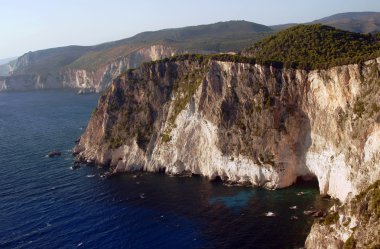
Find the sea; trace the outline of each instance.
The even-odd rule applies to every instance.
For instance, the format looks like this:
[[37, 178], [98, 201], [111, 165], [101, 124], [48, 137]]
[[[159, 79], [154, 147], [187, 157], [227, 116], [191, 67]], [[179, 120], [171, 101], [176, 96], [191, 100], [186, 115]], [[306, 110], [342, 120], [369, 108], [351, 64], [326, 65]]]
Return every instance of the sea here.
[[[75, 141], [83, 132], [99, 98], [98, 94], [80, 95], [68, 90], [54, 91], [41, 91], [0, 93], [0, 248], [155, 248], [233, 248], [298, 248], [302, 247], [313, 222], [313, 218], [303, 214], [303, 210], [326, 208], [331, 202], [319, 196], [317, 182], [300, 182], [291, 187], [273, 191], [251, 187], [227, 186], [220, 182], [212, 182], [200, 176], [186, 177], [171, 177], [167, 175], [138, 172], [130, 173], [107, 179], [99, 177], [108, 169], [84, 166], [76, 170], [71, 170], [74, 160], [71, 151]], [[62, 152], [61, 157], [51, 158], [47, 157], [48, 152], [58, 150]]]

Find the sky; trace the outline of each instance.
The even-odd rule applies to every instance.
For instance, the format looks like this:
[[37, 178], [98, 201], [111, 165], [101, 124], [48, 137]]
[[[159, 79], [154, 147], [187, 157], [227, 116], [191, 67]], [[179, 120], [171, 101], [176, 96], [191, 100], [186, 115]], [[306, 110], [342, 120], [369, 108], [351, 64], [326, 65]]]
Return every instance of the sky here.
[[308, 22], [338, 13], [356, 11], [380, 11], [380, 0], [190, 0], [186, 1], [176, 0], [43, 0], [0, 0], [0, 59], [22, 55], [27, 52], [54, 47], [73, 45], [92, 45], [129, 37], [141, 32], [195, 25], [214, 23], [219, 21], [240, 20], [245, 20], [267, 25]]

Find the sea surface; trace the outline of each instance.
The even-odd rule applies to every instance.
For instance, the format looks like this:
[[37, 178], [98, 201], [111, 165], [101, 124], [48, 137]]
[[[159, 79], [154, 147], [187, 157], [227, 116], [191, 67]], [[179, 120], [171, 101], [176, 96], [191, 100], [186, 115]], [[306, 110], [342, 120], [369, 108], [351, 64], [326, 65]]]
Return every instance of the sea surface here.
[[[213, 183], [201, 177], [172, 177], [162, 174], [135, 173], [104, 180], [98, 175], [106, 170], [95, 167], [82, 167], [76, 171], [69, 168], [74, 164], [71, 152], [74, 142], [84, 130], [93, 109], [97, 103], [98, 95], [77, 95], [72, 91], [37, 91], [33, 92], [0, 93], [0, 248], [181, 248], [297, 248], [302, 247], [312, 224], [312, 218], [303, 214], [305, 209], [326, 207], [329, 201], [319, 197], [316, 183], [300, 183], [293, 187], [281, 190], [272, 191], [247, 187], [226, 186], [221, 183]], [[49, 158], [45, 156], [52, 150], [62, 151], [62, 156], [57, 158]], [[271, 211], [275, 216], [265, 216]], [[297, 220], [292, 220], [291, 216], [298, 216]], [[304, 195], [296, 194], [304, 191]], [[296, 209], [289, 208], [297, 205]]]

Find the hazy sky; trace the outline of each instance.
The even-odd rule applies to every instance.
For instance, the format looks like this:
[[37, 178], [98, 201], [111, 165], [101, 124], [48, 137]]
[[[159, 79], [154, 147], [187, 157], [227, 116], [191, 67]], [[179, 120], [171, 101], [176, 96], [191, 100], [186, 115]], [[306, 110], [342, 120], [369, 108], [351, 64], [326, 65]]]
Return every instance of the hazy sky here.
[[29, 51], [53, 47], [71, 45], [91, 45], [103, 42], [126, 38], [143, 31], [212, 23], [220, 21], [237, 20], [245, 20], [270, 25], [294, 22], [307, 22], [341, 12], [358, 11], [380, 11], [380, 0], [186, 0], [136, 0], [132, 1], [126, 0], [0, 0], [0, 58], [17, 56]]

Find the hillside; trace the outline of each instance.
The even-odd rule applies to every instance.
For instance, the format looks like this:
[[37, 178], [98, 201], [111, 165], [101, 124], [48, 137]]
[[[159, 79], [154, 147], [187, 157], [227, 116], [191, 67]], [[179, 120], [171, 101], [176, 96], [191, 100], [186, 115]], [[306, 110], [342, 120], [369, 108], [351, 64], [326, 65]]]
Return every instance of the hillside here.
[[331, 26], [344, 30], [353, 32], [364, 33], [369, 33], [380, 32], [380, 12], [349, 12], [347, 13], [343, 13], [337, 14], [317, 20], [316, 20], [311, 23], [318, 23], [326, 25]]
[[73, 62], [81, 56], [85, 54], [94, 49], [95, 48], [90, 47], [80, 46], [66, 46], [68, 47], [63, 47], [41, 50], [33, 52], [29, 52], [18, 58], [14, 65], [15, 69], [14, 74], [24, 74], [47, 73], [54, 73], [58, 72], [60, 68], [69, 64]]
[[71, 68], [78, 68], [92, 70], [99, 66], [110, 62], [116, 58], [126, 56], [136, 50], [147, 46], [159, 44], [183, 50], [183, 51], [208, 53], [211, 52], [237, 52], [248, 46], [253, 41], [257, 41], [273, 33], [272, 29], [266, 26], [254, 23], [243, 21], [229, 21], [227, 22], [219, 22], [214, 24], [194, 26], [140, 33], [133, 37], [97, 46], [102, 46], [106, 48], [98, 51], [86, 54], [70, 65]]
[[[39, 88], [54, 88], [61, 87], [87, 89], [91, 91], [100, 91], [107, 87], [116, 76], [130, 68], [135, 68], [144, 62], [161, 59], [179, 54], [190, 53], [210, 54], [215, 53], [238, 52], [262, 40], [262, 44], [269, 41], [268, 37], [296, 24], [290, 24], [267, 26], [245, 21], [229, 21], [212, 24], [145, 32], [141, 33], [129, 38], [101, 44], [94, 46], [71, 46], [47, 49], [33, 52], [28, 52], [10, 64], [0, 65], [0, 75], [5, 76], [10, 75], [15, 76], [26, 75], [30, 77], [21, 77], [29, 83], [21, 82], [17, 83], [11, 79], [5, 79], [3, 89], [22, 90]], [[368, 52], [377, 49], [372, 43], [370, 37], [364, 37], [359, 38], [355, 35], [336, 31], [320, 30], [316, 33], [327, 33], [327, 41], [334, 41], [330, 43], [324, 42], [325, 36], [321, 40], [319, 36], [306, 37], [301, 31], [296, 35], [301, 42], [294, 45], [294, 51], [287, 51], [280, 56], [271, 50], [279, 48], [286, 48], [287, 45], [282, 42], [273, 47], [273, 41], [268, 45], [264, 45], [269, 49], [267, 54], [260, 55], [255, 52], [253, 56], [257, 57], [259, 63], [271, 60], [287, 62], [285, 66], [297, 66], [307, 68], [314, 66], [319, 67], [325, 67], [331, 65], [340, 65], [350, 61], [356, 61], [356, 55], [362, 58], [368, 58]], [[362, 27], [370, 27], [369, 23], [376, 23], [378, 13], [368, 12], [370, 13], [351, 13], [341, 14], [316, 21], [328, 23], [333, 26], [341, 23], [345, 23], [344, 29], [362, 31], [365, 29], [354, 29], [353, 22], [345, 22], [347, 18], [354, 20]], [[355, 36], [358, 41], [340, 46], [349, 36]], [[244, 55], [252, 56], [252, 50], [245, 50]], [[324, 51], [315, 50], [314, 47], [322, 47]], [[336, 42], [334, 34], [339, 37], [340, 42]], [[296, 41], [288, 37], [288, 42]], [[313, 39], [320, 39], [317, 44]], [[292, 56], [299, 55], [288, 59], [288, 55]], [[283, 32], [291, 32], [291, 28]], [[355, 52], [357, 46], [361, 47]], [[342, 38], [338, 33], [342, 33]], [[11, 87], [10, 82], [14, 82]]]
[[10, 62], [18, 58], [16, 57], [10, 57], [12, 58], [8, 58], [0, 59], [0, 65], [2, 65]]
[[252, 41], [257, 41], [267, 36], [273, 32], [269, 27], [254, 23], [243, 21], [230, 21], [228, 22], [222, 22], [206, 25], [192, 26], [188, 27], [147, 32], [141, 33], [129, 38], [93, 46], [71, 46], [42, 50], [34, 52], [29, 52], [21, 57], [16, 64], [16, 74], [42, 73], [58, 71], [61, 68], [66, 66], [77, 69], [95, 70], [100, 66], [111, 62], [118, 58], [126, 56], [138, 49], [149, 46], [159, 44], [194, 52], [227, 52], [232, 51], [237, 52], [252, 43]]
[[242, 52], [243, 55], [249, 57], [255, 57], [259, 63], [264, 63], [267, 61], [279, 62], [286, 67], [294, 67], [307, 69], [318, 68], [327, 68], [333, 66], [355, 63], [373, 58], [380, 55], [380, 44], [373, 35], [362, 34], [339, 30], [332, 27], [318, 24], [312, 25], [299, 25], [282, 31], [255, 44], [251, 47]]

